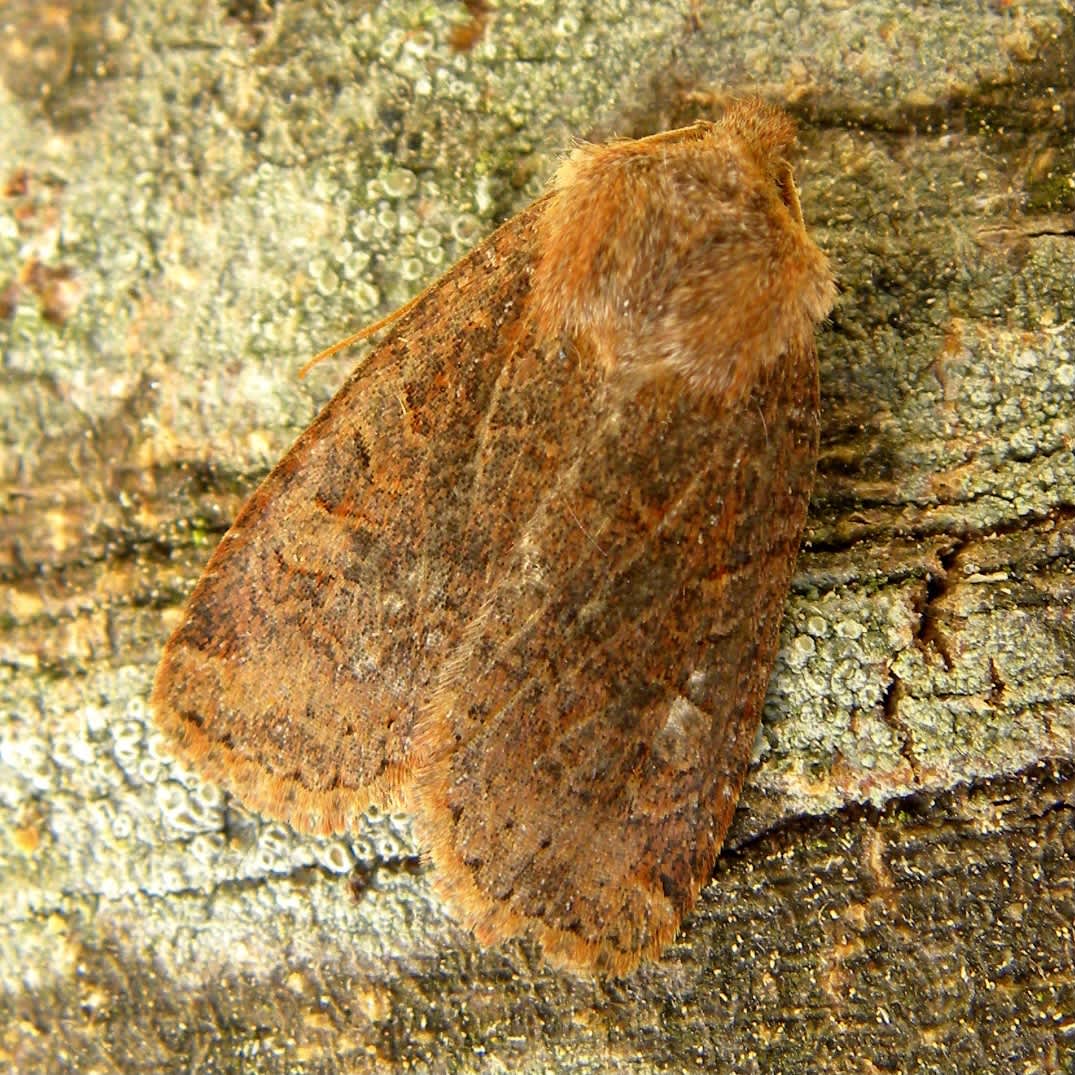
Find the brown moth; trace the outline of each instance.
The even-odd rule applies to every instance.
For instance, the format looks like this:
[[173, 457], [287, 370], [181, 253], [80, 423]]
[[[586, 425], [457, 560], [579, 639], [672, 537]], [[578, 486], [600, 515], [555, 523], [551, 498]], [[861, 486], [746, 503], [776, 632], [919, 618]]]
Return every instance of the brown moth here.
[[831, 307], [835, 290], [826, 259], [806, 234], [788, 160], [795, 128], [782, 112], [757, 100], [734, 103], [722, 118], [640, 140], [581, 146], [562, 164], [548, 193], [514, 217], [382, 326], [389, 332], [250, 498], [209, 562], [164, 653], [153, 694], [156, 718], [186, 758], [253, 808], [307, 831], [337, 831], [371, 804], [412, 810], [441, 895], [483, 943], [530, 933], [554, 963], [595, 973], [626, 973], [667, 946], [710, 875], [743, 783], [775, 654], [783, 605], [804, 524], [818, 445], [818, 379], [813, 329]]

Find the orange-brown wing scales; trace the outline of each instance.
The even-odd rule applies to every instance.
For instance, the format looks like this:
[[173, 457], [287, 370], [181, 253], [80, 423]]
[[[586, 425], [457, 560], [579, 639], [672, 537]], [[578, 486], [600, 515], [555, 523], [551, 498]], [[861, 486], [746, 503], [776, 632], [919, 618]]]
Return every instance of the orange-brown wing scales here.
[[[226, 783], [247, 805], [311, 830], [336, 830], [369, 804], [396, 801], [414, 762], [410, 751], [415, 716], [444, 644], [458, 633], [458, 617], [468, 613], [449, 593], [460, 544], [483, 414], [490, 403], [513, 323], [512, 310], [532, 256], [532, 209], [509, 222], [426, 295], [355, 373], [254, 494], [213, 556], [166, 648], [153, 693], [158, 721], [203, 772]], [[451, 319], [442, 307], [454, 303]]]
[[[544, 444], [542, 462], [483, 473], [489, 487], [474, 489], [473, 501], [496, 506], [501, 533], [485, 558], [484, 601], [458, 647], [443, 663], [418, 731], [427, 765], [418, 775], [419, 832], [431, 846], [441, 890], [487, 941], [527, 930], [537, 933], [551, 958], [621, 973], [666, 945], [712, 869], [747, 767], [775, 648], [784, 598], [805, 515], [817, 443], [816, 361], [812, 343], [795, 349], [747, 395], [732, 403], [682, 392], [676, 379], [657, 380], [631, 396], [620, 396], [586, 377], [587, 357], [547, 356], [553, 375], [511, 369], [511, 408], [529, 422], [526, 445]], [[511, 455], [504, 444], [490, 455]]]

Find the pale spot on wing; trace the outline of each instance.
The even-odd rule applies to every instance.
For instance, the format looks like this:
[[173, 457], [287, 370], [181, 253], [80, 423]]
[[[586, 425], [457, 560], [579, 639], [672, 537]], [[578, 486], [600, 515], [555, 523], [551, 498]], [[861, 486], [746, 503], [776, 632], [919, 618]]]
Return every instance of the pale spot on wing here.
[[701, 710], [681, 695], [676, 695], [671, 702], [665, 722], [654, 737], [652, 747], [655, 758], [667, 766], [685, 770], [696, 764], [700, 748], [709, 728], [710, 718]]

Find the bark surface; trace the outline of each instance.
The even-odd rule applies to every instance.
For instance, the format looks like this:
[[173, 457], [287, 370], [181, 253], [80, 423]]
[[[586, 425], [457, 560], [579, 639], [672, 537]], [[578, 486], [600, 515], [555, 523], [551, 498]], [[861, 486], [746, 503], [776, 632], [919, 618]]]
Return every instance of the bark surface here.
[[[1075, 31], [1069, 6], [831, 5], [790, 18], [784, 4], [697, 5], [697, 20], [665, 5], [501, 5], [466, 52], [452, 51], [462, 10], [403, 4], [328, 12], [311, 5], [119, 5], [9, 3], [0, 64], [0, 342], [4, 367], [0, 411], [0, 900], [0, 1065], [16, 1071], [445, 1071], [1069, 1071], [1075, 1046], [1075, 197]], [[804, 149], [796, 174], [810, 233], [834, 260], [842, 295], [821, 334], [822, 461], [753, 769], [716, 875], [667, 956], [622, 982], [595, 982], [551, 971], [526, 944], [484, 950], [442, 913], [402, 816], [369, 816], [349, 839], [309, 839], [249, 813], [172, 761], [148, 720], [147, 699], [160, 648], [214, 544], [248, 493], [347, 374], [337, 363], [297, 382], [293, 370], [314, 351], [407, 298], [537, 193], [572, 136], [638, 135], [713, 114], [726, 95], [760, 92], [796, 115]]]

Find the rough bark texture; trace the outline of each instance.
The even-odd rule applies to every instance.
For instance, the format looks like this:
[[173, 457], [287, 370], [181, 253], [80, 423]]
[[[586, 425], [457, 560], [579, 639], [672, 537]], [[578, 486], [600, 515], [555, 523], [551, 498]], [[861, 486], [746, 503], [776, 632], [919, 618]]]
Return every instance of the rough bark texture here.
[[[1075, 298], [1073, 23], [1070, 5], [780, 5], [700, 5], [697, 28], [680, 8], [651, 5], [502, 5], [468, 53], [451, 51], [463, 10], [403, 4], [329, 11], [310, 5], [115, 5], [8, 3], [0, 56], [0, 341], [2, 345], [0, 593], [0, 1063], [15, 1071], [170, 1071], [1070, 1071], [1075, 1044]], [[404, 299], [532, 196], [571, 135], [641, 134], [710, 114], [723, 94], [759, 90], [798, 115], [805, 152], [797, 172], [807, 223], [838, 269], [842, 298], [821, 336], [823, 462], [751, 779], [714, 881], [666, 958], [623, 982], [596, 983], [549, 971], [525, 945], [484, 951], [441, 914], [401, 817], [371, 817], [350, 841], [305, 839], [245, 812], [169, 760], [147, 722], [146, 697], [161, 644], [217, 537], [249, 490], [345, 375], [337, 365], [297, 383], [293, 368], [321, 346]]]

